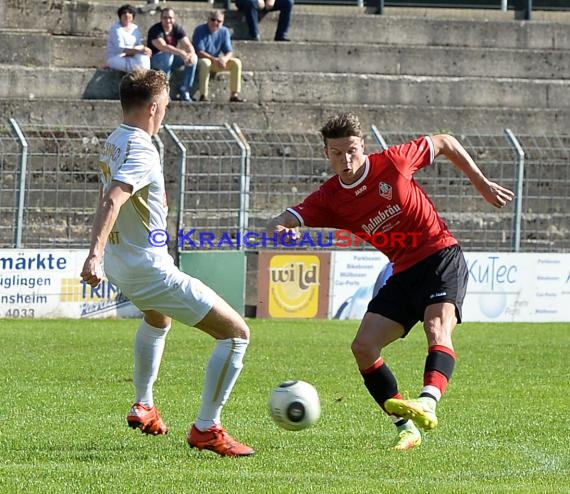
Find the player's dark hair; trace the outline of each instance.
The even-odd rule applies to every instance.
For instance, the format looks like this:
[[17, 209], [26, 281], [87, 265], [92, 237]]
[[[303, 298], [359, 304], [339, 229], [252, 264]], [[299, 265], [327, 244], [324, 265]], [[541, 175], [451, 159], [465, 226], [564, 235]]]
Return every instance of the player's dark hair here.
[[320, 131], [326, 146], [328, 139], [332, 139], [355, 136], [356, 137], [363, 137], [360, 121], [356, 115], [352, 113], [340, 113], [330, 118]]
[[120, 99], [122, 108], [124, 112], [143, 107], [149, 104], [165, 90], [169, 91], [169, 85], [168, 78], [163, 71], [151, 70], [138, 70], [124, 76], [121, 81], [120, 86]]
[[119, 18], [125, 13], [129, 13], [133, 15], [133, 20], [136, 16], [136, 12], [137, 12], [135, 7], [129, 4], [124, 4], [126, 5], [122, 5], [117, 11], [117, 14]]

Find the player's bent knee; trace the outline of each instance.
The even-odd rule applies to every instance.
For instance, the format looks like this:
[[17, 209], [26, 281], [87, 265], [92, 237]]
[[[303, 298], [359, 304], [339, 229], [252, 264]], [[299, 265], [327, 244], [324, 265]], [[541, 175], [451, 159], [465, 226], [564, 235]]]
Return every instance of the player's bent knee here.
[[232, 309], [232, 314], [228, 318], [228, 324], [227, 326], [230, 333], [229, 337], [239, 338], [249, 340], [250, 336], [250, 329], [245, 321], [236, 311]]
[[217, 339], [238, 338], [249, 340], [250, 334], [250, 330], [244, 319], [224, 300], [218, 296], [212, 308], [200, 322], [195, 325], [198, 329], [206, 332]]
[[354, 356], [357, 362], [367, 361], [379, 350], [368, 343], [362, 339], [357, 337], [353, 341], [351, 345], [351, 349]]
[[150, 325], [156, 328], [168, 328], [171, 324], [171, 318], [159, 312], [151, 310], [143, 311], [145, 321]]

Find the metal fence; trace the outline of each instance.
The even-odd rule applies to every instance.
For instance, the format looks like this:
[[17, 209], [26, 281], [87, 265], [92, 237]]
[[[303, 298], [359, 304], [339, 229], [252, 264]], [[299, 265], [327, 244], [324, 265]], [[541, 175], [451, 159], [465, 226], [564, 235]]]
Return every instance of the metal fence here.
[[58, 247], [77, 248], [88, 244], [90, 237], [90, 225], [93, 219], [93, 213], [98, 201], [98, 171], [99, 151], [107, 136], [106, 130], [93, 128], [34, 127], [22, 126], [21, 132], [28, 146], [26, 172], [22, 174], [24, 199], [17, 215], [21, 220], [17, 227], [22, 246], [34, 246], [43, 248]]
[[[217, 239], [225, 232], [232, 238], [247, 231], [262, 232], [268, 219], [285, 208], [298, 203], [330, 176], [330, 169], [323, 155], [321, 138], [315, 133], [275, 132], [247, 129], [242, 132], [237, 126], [192, 126], [174, 125], [165, 127], [154, 141], [162, 156], [170, 207], [169, 230], [173, 239], [180, 228], [211, 232]], [[431, 197], [454, 234], [458, 237], [466, 250], [570, 252], [570, 221], [567, 212], [570, 208], [570, 136], [554, 135], [549, 136], [527, 135], [516, 136], [500, 135], [469, 134], [456, 136], [490, 178], [518, 192], [516, 205], [498, 211], [485, 203], [465, 177], [445, 159], [438, 158], [434, 165], [416, 173], [416, 179]], [[87, 248], [98, 195], [98, 164], [100, 147], [112, 129], [86, 126], [64, 127], [20, 126], [15, 120], [0, 128], [0, 247], [43, 248]], [[385, 146], [404, 142], [422, 133], [382, 133], [380, 129], [372, 129], [367, 141], [368, 152], [374, 152]], [[517, 152], [517, 141], [524, 156]]]
[[524, 178], [522, 182], [521, 207], [522, 224], [521, 251], [570, 251], [570, 136], [546, 136], [520, 135], [519, 140], [525, 154]]
[[[169, 158], [166, 167], [170, 174], [177, 169], [173, 178], [179, 182], [176, 197], [177, 216], [176, 227], [177, 231], [193, 228], [209, 233], [215, 238], [219, 238], [225, 232], [245, 234], [248, 222], [249, 200], [249, 147], [238, 126], [234, 125], [217, 126], [166, 125], [165, 130], [174, 145], [172, 149], [168, 146], [167, 151], [176, 150], [175, 166]], [[184, 246], [183, 237], [178, 236], [177, 245], [181, 250]], [[208, 247], [210, 243], [204, 243], [203, 247]], [[167, 159], [172, 154], [167, 152]]]
[[[452, 231], [460, 240], [465, 249], [474, 251], [481, 250], [506, 251], [514, 250], [514, 240], [513, 207], [498, 210], [487, 205], [465, 176], [445, 158], [437, 158], [433, 166], [427, 167], [415, 175], [415, 179], [425, 190]], [[504, 135], [461, 135], [456, 136], [489, 178], [514, 191], [516, 187], [515, 179], [516, 161], [512, 148]], [[398, 144], [414, 138], [418, 134], [383, 134], [387, 145]]]
[[16, 245], [16, 232], [14, 227], [17, 222], [17, 214], [21, 209], [18, 204], [19, 198], [19, 187], [20, 179], [19, 175], [22, 169], [20, 160], [22, 156], [25, 158], [25, 149], [20, 147], [13, 127], [7, 124], [0, 126], [0, 246], [4, 247]]

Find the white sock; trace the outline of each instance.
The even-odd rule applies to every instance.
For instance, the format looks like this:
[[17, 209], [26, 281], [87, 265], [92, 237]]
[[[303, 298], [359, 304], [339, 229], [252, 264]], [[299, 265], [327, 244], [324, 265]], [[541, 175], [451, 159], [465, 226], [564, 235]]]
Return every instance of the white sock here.
[[143, 319], [139, 328], [136, 334], [134, 349], [135, 364], [134, 369], [135, 401], [150, 407], [154, 406], [153, 397], [153, 385], [157, 377], [165, 344], [166, 336], [170, 328], [170, 324], [167, 328], [157, 328], [150, 325]]
[[202, 405], [195, 424], [197, 429], [205, 431], [214, 425], [220, 424], [221, 411], [231, 392], [243, 366], [243, 358], [249, 341], [241, 338], [231, 338], [218, 341], [207, 366], [202, 397]]
[[413, 430], [417, 428], [412, 420], [406, 420], [406, 421], [398, 426], [397, 425], [397, 429], [398, 431], [407, 430]]
[[442, 393], [436, 386], [427, 385], [422, 388], [419, 399], [425, 404], [434, 412], [441, 397]]

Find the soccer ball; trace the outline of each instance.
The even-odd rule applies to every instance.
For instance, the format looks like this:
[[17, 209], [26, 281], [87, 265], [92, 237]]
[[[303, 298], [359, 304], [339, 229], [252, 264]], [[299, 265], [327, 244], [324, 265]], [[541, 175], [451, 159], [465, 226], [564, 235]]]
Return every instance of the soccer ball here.
[[280, 384], [272, 391], [269, 402], [269, 409], [272, 419], [280, 426], [288, 430], [295, 431], [305, 429], [313, 425], [319, 419], [321, 410], [319, 397], [315, 388], [310, 384], [306, 382], [298, 380], [290, 380]]

